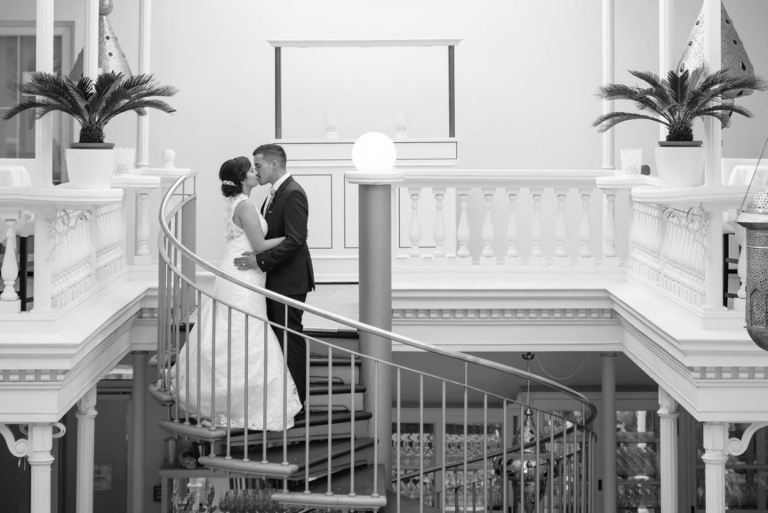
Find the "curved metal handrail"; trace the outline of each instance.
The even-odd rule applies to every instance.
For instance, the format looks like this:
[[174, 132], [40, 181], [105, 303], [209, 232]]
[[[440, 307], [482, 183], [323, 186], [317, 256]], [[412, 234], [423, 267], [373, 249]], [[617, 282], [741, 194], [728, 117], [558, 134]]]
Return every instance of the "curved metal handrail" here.
[[[286, 297], [261, 287], [255, 286], [223, 271], [201, 258], [184, 245], [174, 236], [166, 225], [163, 215], [175, 191], [188, 177], [182, 176], [171, 186], [161, 202], [159, 216], [160, 221], [161, 237], [165, 236], [177, 250], [197, 265], [217, 276], [265, 297], [343, 325], [431, 353], [435, 353], [445, 357], [512, 375], [550, 388], [580, 402], [590, 413], [584, 417], [583, 425], [588, 426], [594, 419], [597, 411], [595, 405], [585, 396], [567, 387], [549, 379], [509, 366], [463, 353], [455, 352], [422, 342], [357, 321], [352, 320]], [[170, 265], [168, 255], [162, 250], [163, 244], [159, 244], [164, 261]], [[175, 206], [174, 213], [178, 211], [189, 199], [185, 199]]]

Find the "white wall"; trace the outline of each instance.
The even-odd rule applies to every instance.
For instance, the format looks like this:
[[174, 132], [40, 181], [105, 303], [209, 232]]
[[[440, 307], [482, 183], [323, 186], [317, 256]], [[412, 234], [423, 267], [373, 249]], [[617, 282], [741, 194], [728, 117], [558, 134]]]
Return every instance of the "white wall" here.
[[[234, 0], [213, 4], [200, 0], [153, 1], [151, 69], [160, 81], [178, 86], [182, 91], [170, 101], [179, 111], [173, 115], [151, 112], [150, 165], [159, 165], [163, 148], [176, 149], [178, 167], [193, 167], [200, 172], [199, 246], [203, 257], [217, 262], [222, 252], [221, 221], [217, 174], [221, 162], [235, 155], [249, 155], [255, 146], [274, 137], [274, 61], [269, 39], [328, 38], [461, 38], [456, 54], [456, 124], [461, 168], [598, 168], [601, 164], [601, 137], [590, 125], [602, 108], [594, 94], [601, 81], [601, 2], [597, 0], [481, 0], [474, 2], [455, 0], [338, 0], [332, 3], [303, 0], [262, 1]], [[413, 61], [399, 53], [388, 61], [371, 57], [373, 68], [333, 69], [334, 58], [308, 58], [289, 49], [283, 50], [284, 80], [284, 101], [285, 137], [323, 136], [322, 111], [339, 110], [342, 136], [353, 138], [369, 126], [384, 130], [391, 125], [391, 106], [376, 108], [388, 89], [413, 90], [413, 98], [400, 97], [409, 112], [415, 137], [436, 129], [436, 136], [445, 136], [444, 90], [437, 90], [446, 70], [444, 59], [430, 68], [428, 54], [421, 48]], [[626, 69], [658, 70], [658, 2], [654, 0], [616, 0], [616, 81], [634, 83]], [[759, 75], [768, 76], [768, 37], [760, 23], [768, 18], [768, 4], [762, 0], [731, 0], [725, 3]], [[756, 157], [768, 130], [768, 95], [758, 93], [742, 101], [757, 116], [753, 121], [735, 117], [732, 128], [723, 132], [725, 157]], [[138, 1], [116, 0], [111, 22], [134, 71], [138, 68]], [[616, 147], [643, 147], [644, 161], [654, 167], [653, 149], [660, 135], [657, 124], [637, 121], [616, 128]], [[674, 0], [675, 43], [681, 52], [701, 5], [701, 0]], [[83, 0], [57, 0], [56, 19], [76, 21], [75, 50], [81, 48]], [[108, 125], [107, 139], [121, 145], [135, 145], [135, 116], [129, 115]], [[393, 82], [384, 84], [379, 70], [363, 96], [341, 104], [334, 99], [350, 93], [344, 86], [352, 79], [374, 78], [374, 69], [388, 69]], [[25, 0], [4, 0], [0, 19], [34, 19], [34, 4]]]

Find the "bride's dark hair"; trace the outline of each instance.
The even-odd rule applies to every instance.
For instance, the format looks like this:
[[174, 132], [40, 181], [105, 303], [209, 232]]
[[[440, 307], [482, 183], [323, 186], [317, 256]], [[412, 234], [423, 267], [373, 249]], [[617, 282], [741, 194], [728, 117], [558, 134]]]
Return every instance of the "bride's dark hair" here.
[[243, 156], [239, 156], [235, 158], [225, 161], [222, 165], [219, 172], [219, 178], [222, 182], [221, 188], [222, 194], [226, 197], [230, 197], [235, 196], [243, 192], [242, 183], [245, 179], [247, 174], [251, 167], [251, 160]]

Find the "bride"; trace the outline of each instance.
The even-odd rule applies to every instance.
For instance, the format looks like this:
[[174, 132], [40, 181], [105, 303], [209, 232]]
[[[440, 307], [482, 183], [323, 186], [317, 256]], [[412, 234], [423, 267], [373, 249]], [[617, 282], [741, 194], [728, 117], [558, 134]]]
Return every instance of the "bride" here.
[[[292, 376], [285, 368], [281, 348], [271, 326], [264, 323], [267, 318], [265, 297], [217, 276], [211, 296], [233, 306], [230, 317], [229, 307], [221, 303], [216, 303], [214, 323], [212, 300], [202, 306], [199, 325], [194, 326], [171, 374], [175, 381], [178, 367], [178, 390], [174, 386], [174, 397], [188, 414], [214, 426], [264, 430], [264, 411], [266, 407], [266, 431], [293, 427], [293, 418], [302, 408]], [[279, 244], [284, 237], [265, 240], [264, 235], [267, 231], [266, 221], [249, 198], [251, 191], [259, 182], [248, 157], [241, 156], [226, 161], [220, 168], [219, 175], [225, 208], [225, 250], [220, 270], [254, 285], [264, 288], [267, 276], [258, 268], [246, 271], [234, 269], [234, 258], [246, 251], [262, 252]], [[287, 423], [283, 423], [283, 396], [287, 395]], [[231, 386], [228, 379], [228, 354], [232, 355]], [[287, 393], [284, 394], [284, 371], [287, 375]], [[247, 330], [243, 311], [248, 314]], [[230, 389], [230, 406], [226, 399]], [[198, 351], [198, 337], [201, 332]], [[198, 364], [200, 379], [198, 383]]]

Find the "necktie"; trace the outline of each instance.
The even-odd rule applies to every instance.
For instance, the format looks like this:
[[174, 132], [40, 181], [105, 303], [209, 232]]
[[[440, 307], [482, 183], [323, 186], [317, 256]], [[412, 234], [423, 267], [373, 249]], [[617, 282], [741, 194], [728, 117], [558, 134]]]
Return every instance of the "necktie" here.
[[269, 195], [264, 206], [263, 215], [265, 215], [268, 211], [272, 201], [275, 195], [276, 191], [274, 188], [271, 188], [269, 194]]

